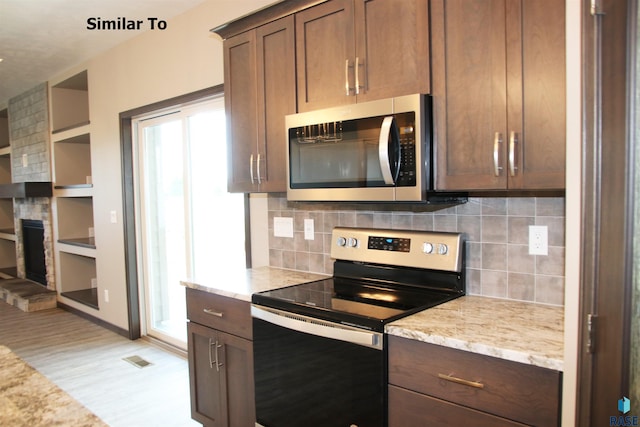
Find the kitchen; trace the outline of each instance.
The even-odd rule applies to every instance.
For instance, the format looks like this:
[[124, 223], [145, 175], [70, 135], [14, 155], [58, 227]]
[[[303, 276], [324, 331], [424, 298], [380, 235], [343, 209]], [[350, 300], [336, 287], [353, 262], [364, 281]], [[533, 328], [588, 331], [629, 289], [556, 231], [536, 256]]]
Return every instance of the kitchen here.
[[[92, 78], [91, 99], [92, 147], [97, 147], [105, 161], [94, 166], [93, 177], [102, 192], [94, 196], [94, 208], [96, 212], [122, 211], [121, 183], [113, 177], [113, 170], [120, 167], [120, 152], [113, 140], [118, 138], [117, 114], [136, 107], [215, 85], [223, 82], [222, 45], [213, 35], [202, 37], [202, 28], [208, 30], [252, 11], [270, 2], [256, 2], [222, 6], [209, 2], [172, 23], [164, 33], [145, 34], [122, 47], [106, 53], [51, 78], [54, 84], [88, 68]], [[377, 227], [402, 227], [414, 222], [433, 221], [433, 230], [442, 230], [455, 224], [466, 224], [467, 230], [480, 230], [478, 223], [485, 221], [496, 227], [493, 233], [505, 239], [504, 226], [508, 221], [508, 204], [517, 203], [517, 209], [536, 222], [549, 220], [554, 224], [566, 223], [564, 240], [557, 237], [563, 233], [550, 224], [550, 249], [565, 253], [564, 288], [558, 286], [558, 279], [563, 277], [557, 266], [551, 266], [551, 282], [545, 290], [523, 298], [529, 288], [522, 286], [520, 296], [512, 299], [540, 298], [538, 302], [559, 305], [564, 304], [567, 331], [565, 349], [563, 415], [566, 425], [574, 424], [572, 411], [566, 409], [575, 405], [575, 394], [577, 350], [575, 340], [578, 327], [577, 317], [579, 288], [579, 272], [580, 174], [579, 165], [567, 161], [567, 189], [565, 197], [548, 198], [544, 197], [515, 199], [500, 196], [475, 198], [452, 216], [450, 212], [387, 212], [349, 207], [321, 213], [330, 223], [342, 220], [342, 225], [371, 224]], [[97, 218], [95, 226], [100, 253], [110, 254], [98, 266], [101, 283], [125, 283], [124, 248], [120, 228], [109, 223], [108, 219]], [[252, 219], [259, 222], [252, 230], [272, 230], [272, 218], [291, 215], [302, 220], [313, 212], [304, 208], [290, 210], [282, 196], [258, 196], [252, 197]], [[270, 241], [269, 235], [259, 232], [252, 236], [254, 248], [260, 248], [253, 265], [268, 264], [278, 267], [295, 267], [290, 258], [285, 257], [279, 240]], [[127, 331], [126, 290], [120, 287], [111, 287], [109, 304], [101, 304], [99, 319]], [[567, 141], [578, 141], [580, 125], [578, 95], [580, 88], [575, 79], [568, 79], [567, 111], [568, 129]], [[578, 25], [579, 8], [576, 2], [567, 2], [568, 25], [576, 26], [567, 30], [568, 43], [573, 43], [574, 48], [567, 48], [568, 55], [578, 55], [579, 37]], [[507, 298], [505, 282], [493, 281], [501, 286], [482, 285], [479, 278], [469, 280], [468, 293]], [[122, 73], [116, 71], [113, 64], [137, 54], [143, 62]], [[169, 63], [153, 53], [156, 44], [163, 44], [165, 53], [170, 51], [175, 60]], [[567, 159], [580, 158], [580, 143], [568, 144]], [[567, 75], [578, 76], [580, 60], [567, 62]], [[164, 83], [173, 75], [186, 75], [190, 79], [172, 79], [171, 86]], [[521, 241], [499, 242], [507, 251], [509, 244], [521, 245]], [[488, 220], [483, 218], [482, 211], [493, 213]], [[478, 246], [483, 243], [481, 233], [474, 242]], [[192, 47], [189, 51], [182, 48], [186, 43]], [[509, 271], [503, 268], [488, 269], [494, 271]], [[150, 69], [155, 78], [148, 79]]]

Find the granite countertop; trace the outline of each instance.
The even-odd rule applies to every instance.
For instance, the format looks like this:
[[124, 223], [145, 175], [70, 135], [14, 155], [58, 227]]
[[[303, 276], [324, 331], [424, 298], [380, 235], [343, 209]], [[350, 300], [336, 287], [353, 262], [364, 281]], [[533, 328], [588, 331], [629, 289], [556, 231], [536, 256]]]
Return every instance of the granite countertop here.
[[227, 271], [216, 271], [215, 276], [191, 278], [180, 282], [183, 286], [250, 302], [253, 293], [271, 290], [297, 284], [324, 279], [331, 276], [315, 273], [304, 272], [270, 267], [259, 267], [250, 269], [234, 269]]
[[426, 342], [560, 371], [563, 371], [564, 332], [564, 308], [516, 301], [476, 296], [465, 296], [388, 324], [385, 329], [388, 334]]

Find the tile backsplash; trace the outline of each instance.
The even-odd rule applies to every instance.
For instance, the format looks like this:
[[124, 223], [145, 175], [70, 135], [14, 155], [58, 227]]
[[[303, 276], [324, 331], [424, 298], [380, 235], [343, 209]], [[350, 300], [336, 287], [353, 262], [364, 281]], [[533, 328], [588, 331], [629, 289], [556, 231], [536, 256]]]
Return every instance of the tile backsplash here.
[[[564, 305], [565, 215], [565, 201], [563, 197], [470, 197], [468, 203], [432, 212], [404, 211], [393, 205], [393, 210], [384, 209], [378, 210], [375, 205], [359, 204], [321, 204], [288, 202], [283, 194], [271, 195], [268, 199], [269, 231], [269, 261], [271, 266], [329, 274], [333, 274], [333, 267], [329, 252], [332, 228], [336, 226], [464, 232], [467, 240], [466, 266], [467, 270], [467, 294], [487, 296], [555, 305]], [[548, 256], [528, 255], [529, 225], [543, 225], [548, 227]], [[274, 217], [293, 217], [294, 238], [274, 237], [273, 222]], [[304, 219], [314, 219], [314, 240], [304, 240]]]

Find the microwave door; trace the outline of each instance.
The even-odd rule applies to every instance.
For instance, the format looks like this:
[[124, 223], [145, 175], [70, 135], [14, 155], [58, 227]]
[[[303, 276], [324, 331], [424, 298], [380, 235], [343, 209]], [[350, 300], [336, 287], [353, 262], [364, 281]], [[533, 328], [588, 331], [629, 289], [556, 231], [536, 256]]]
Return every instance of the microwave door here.
[[390, 185], [395, 185], [397, 180], [400, 169], [401, 158], [400, 139], [398, 130], [393, 116], [386, 116], [383, 121], [380, 132], [378, 148], [380, 167], [385, 184]]

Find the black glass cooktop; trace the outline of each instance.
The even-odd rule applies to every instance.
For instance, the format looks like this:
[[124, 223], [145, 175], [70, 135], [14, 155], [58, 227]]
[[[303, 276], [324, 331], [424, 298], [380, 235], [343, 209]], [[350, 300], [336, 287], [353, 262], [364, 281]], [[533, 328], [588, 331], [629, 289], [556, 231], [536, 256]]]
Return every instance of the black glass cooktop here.
[[424, 289], [416, 289], [410, 286], [390, 286], [378, 283], [335, 277], [327, 279], [300, 284], [274, 290], [257, 293], [252, 296], [252, 303], [331, 321], [377, 331], [383, 331], [384, 324], [405, 316], [456, 298], [460, 294]]

